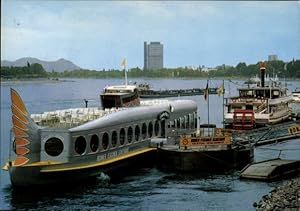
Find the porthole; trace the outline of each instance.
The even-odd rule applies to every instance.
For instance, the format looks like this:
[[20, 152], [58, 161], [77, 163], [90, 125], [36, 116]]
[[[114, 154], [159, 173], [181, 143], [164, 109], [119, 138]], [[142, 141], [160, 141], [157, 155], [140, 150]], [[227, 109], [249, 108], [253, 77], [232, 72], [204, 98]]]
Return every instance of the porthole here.
[[147, 135], [147, 128], [146, 123], [143, 123], [142, 126], [142, 138], [145, 139]]
[[109, 141], [109, 137], [108, 133], [105, 132], [102, 137], [102, 146], [105, 151], [108, 147]]
[[157, 119], [155, 122], [154, 133], [155, 131], [155, 136], [158, 136], [159, 132], [159, 122]]
[[135, 130], [135, 141], [138, 141], [140, 136], [140, 129], [138, 125], [136, 125]]
[[49, 155], [54, 157], [60, 155], [63, 151], [64, 147], [63, 142], [58, 138], [54, 137], [49, 139], [45, 142], [44, 149], [45, 147], [45, 152]]
[[127, 137], [128, 143], [131, 143], [133, 138], [133, 131], [132, 127], [129, 127], [127, 133]]
[[81, 155], [86, 151], [86, 147], [87, 143], [86, 145], [86, 140], [83, 136], [79, 136], [75, 141], [75, 152], [76, 152]]
[[93, 135], [91, 138], [90, 143], [90, 148], [92, 152], [96, 152], [99, 146], [99, 139], [97, 135]]
[[112, 147], [116, 147], [117, 143], [117, 132], [115, 131], [113, 131], [112, 136]]
[[150, 139], [152, 137], [153, 133], [153, 126], [152, 122], [149, 122], [148, 128], [148, 132]]
[[120, 145], [124, 145], [125, 139], [125, 130], [123, 127], [120, 131]]

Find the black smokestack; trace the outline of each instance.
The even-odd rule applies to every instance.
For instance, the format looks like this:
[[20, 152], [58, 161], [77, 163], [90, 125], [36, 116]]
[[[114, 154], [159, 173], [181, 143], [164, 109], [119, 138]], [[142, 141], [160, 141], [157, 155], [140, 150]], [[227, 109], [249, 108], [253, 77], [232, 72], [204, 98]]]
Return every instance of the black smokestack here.
[[260, 64], [261, 78], [261, 87], [264, 87], [265, 77], [265, 68], [266, 70], [264, 62], [261, 62]]

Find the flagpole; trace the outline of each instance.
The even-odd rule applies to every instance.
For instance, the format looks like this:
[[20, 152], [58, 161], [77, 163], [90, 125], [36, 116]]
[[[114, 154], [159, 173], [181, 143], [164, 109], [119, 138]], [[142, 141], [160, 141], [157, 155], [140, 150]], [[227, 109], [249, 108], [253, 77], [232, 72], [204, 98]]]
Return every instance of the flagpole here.
[[127, 64], [126, 58], [125, 57], [122, 61], [121, 66], [123, 66], [123, 68], [125, 75], [125, 85], [127, 86], [128, 85], [127, 78], [126, 64]]
[[225, 107], [224, 102], [224, 97], [225, 91], [224, 82], [224, 78], [222, 81], [222, 86], [223, 90], [222, 88], [223, 100], [223, 130], [225, 128], [224, 123], [224, 108], [225, 110], [224, 105]]
[[207, 80], [207, 99], [208, 113], [208, 134], [210, 132], [209, 127], [209, 84], [208, 86], [209, 80]]

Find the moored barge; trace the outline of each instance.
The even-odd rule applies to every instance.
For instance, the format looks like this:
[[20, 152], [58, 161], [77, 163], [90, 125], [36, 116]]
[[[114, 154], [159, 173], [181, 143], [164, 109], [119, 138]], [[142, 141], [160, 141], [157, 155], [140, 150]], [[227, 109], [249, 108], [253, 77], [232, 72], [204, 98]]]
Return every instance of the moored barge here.
[[203, 172], [217, 172], [237, 168], [242, 168], [253, 161], [253, 145], [241, 145], [232, 141], [231, 137], [232, 131], [219, 128], [216, 128], [215, 125], [205, 125], [200, 125], [200, 135], [196, 135], [194, 134], [181, 136], [180, 140], [178, 144], [167, 144], [158, 148], [158, 167], [163, 170], [169, 171], [190, 172], [194, 171]]

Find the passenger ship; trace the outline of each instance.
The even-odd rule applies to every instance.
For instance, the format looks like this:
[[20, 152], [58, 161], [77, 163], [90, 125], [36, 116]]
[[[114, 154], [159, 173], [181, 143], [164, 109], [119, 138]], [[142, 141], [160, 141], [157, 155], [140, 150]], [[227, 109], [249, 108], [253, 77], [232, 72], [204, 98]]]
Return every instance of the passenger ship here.
[[[156, 152], [155, 148], [150, 147], [151, 139], [160, 137], [164, 138], [189, 133], [195, 132], [197, 123], [197, 106], [195, 102], [190, 100], [162, 101], [146, 101], [140, 103], [134, 86], [114, 86], [105, 88], [105, 92], [101, 94], [102, 108], [80, 108], [59, 110], [30, 115], [17, 91], [11, 88], [11, 100], [12, 122], [10, 151], [8, 161], [3, 169], [9, 171], [12, 186], [23, 186], [62, 183], [80, 180], [89, 177], [95, 177], [103, 173], [110, 175], [114, 173], [119, 174], [121, 170], [130, 166], [142, 163], [153, 158], [148, 156], [150, 152]], [[176, 127], [176, 134], [173, 133]]]
[[225, 104], [224, 121], [225, 127], [229, 128], [240, 129], [252, 129], [250, 128], [265, 126], [269, 124], [273, 124], [281, 122], [289, 118], [292, 112], [288, 105], [292, 100], [292, 96], [287, 94], [286, 89], [282, 88], [277, 80], [269, 80], [269, 84], [265, 85], [265, 67], [262, 63], [260, 67], [261, 73], [261, 79], [260, 86], [258, 83], [254, 86], [243, 87], [238, 89], [239, 93], [239, 96], [227, 98]]

